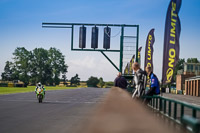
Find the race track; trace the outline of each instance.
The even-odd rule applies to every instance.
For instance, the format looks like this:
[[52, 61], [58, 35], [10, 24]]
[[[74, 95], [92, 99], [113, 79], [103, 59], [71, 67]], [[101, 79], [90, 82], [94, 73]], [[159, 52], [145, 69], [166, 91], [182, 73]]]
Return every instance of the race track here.
[[51, 91], [47, 91], [45, 99], [43, 103], [38, 103], [36, 98], [35, 93], [25, 93], [4, 95], [0, 95], [0, 133], [71, 133], [75, 129], [76, 129], [81, 122], [89, 117], [89, 115], [92, 110], [102, 99], [108, 91], [110, 89], [94, 88], [83, 88], [79, 89], [63, 90]]

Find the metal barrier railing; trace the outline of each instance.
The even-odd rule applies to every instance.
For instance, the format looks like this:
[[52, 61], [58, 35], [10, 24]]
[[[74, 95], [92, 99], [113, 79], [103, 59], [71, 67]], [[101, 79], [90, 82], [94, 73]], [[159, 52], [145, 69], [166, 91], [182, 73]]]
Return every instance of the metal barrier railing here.
[[[197, 112], [200, 112], [200, 107], [195, 106], [188, 103], [183, 102], [171, 99], [166, 98], [161, 96], [145, 96], [142, 98], [149, 98], [150, 100], [149, 104], [148, 105], [154, 109], [158, 110], [162, 114], [171, 119], [180, 124], [186, 125], [186, 126], [190, 127], [189, 130], [195, 133], [199, 133], [200, 131], [200, 120], [198, 119], [197, 118]], [[186, 108], [186, 107], [192, 110], [192, 116], [185, 115], [184, 109]], [[180, 105], [180, 112], [177, 112], [177, 106]], [[180, 119], [177, 118], [177, 113], [180, 113]], [[173, 107], [172, 105], [173, 103]], [[172, 114], [173, 112], [173, 116]]]

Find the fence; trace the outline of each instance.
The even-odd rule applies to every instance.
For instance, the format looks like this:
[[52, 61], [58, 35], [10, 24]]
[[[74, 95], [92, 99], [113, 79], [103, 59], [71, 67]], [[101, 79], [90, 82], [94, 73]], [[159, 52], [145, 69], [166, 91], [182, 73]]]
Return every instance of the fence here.
[[148, 105], [154, 109], [158, 110], [159, 112], [172, 120], [173, 120], [178, 123], [186, 127], [188, 127], [186, 128], [194, 133], [199, 133], [200, 131], [200, 107], [195, 106], [188, 103], [183, 102], [159, 96], [145, 96], [142, 98], [149, 98], [150, 100], [149, 104]]

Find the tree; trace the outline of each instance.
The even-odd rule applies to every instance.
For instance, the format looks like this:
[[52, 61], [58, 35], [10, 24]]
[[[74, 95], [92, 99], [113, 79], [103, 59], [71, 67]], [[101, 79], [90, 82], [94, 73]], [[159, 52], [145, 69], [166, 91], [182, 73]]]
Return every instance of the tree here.
[[48, 50], [46, 50], [42, 48], [35, 48], [32, 53], [31, 64], [32, 68], [31, 69], [31, 82], [35, 84], [38, 82], [42, 82], [43, 84], [54, 85], [58, 85], [60, 81], [60, 78], [59, 78], [61, 74], [66, 74], [68, 66], [65, 63], [64, 55], [57, 49], [55, 48], [51, 48]]
[[174, 69], [173, 78], [172, 79], [172, 83], [174, 81], [175, 82], [176, 81], [176, 77], [178, 70], [180, 70], [184, 69], [184, 67], [185, 59], [179, 59]]
[[1, 76], [2, 78], [2, 80], [9, 81], [13, 80], [12, 79], [12, 76], [13, 72], [11, 66], [12, 68], [11, 64], [12, 66], [12, 62], [7, 61], [5, 67], [4, 66], [4, 71]]
[[86, 82], [87, 82], [87, 86], [90, 87], [97, 87], [98, 82], [99, 84], [99, 79], [96, 77], [91, 76]]
[[48, 52], [49, 51], [42, 48], [36, 48], [32, 51], [31, 58], [31, 71], [30, 69], [31, 77], [31, 82], [34, 84], [38, 83], [36, 82], [41, 82], [42, 84], [46, 84], [51, 81], [52, 74], [51, 67], [49, 63]]
[[80, 85], [80, 77], [79, 79], [78, 74], [75, 75], [75, 76], [71, 78], [70, 83], [72, 85]]
[[60, 80], [59, 78], [61, 73], [62, 73], [62, 74], [67, 72], [67, 70], [68, 66], [65, 63], [64, 55], [57, 49], [55, 48], [50, 48], [48, 52], [49, 60], [49, 62], [51, 66], [53, 76], [53, 80], [55, 84], [59, 84]]
[[198, 59], [196, 58], [188, 58], [187, 61], [187, 63], [199, 63]]
[[99, 84], [102, 89], [105, 84], [105, 82], [104, 82], [102, 77], [99, 78], [99, 83], [97, 84]]
[[11, 79], [14, 80], [19, 80], [19, 72], [16, 67], [16, 66], [13, 62], [11, 66], [12, 72], [12, 74]]
[[30, 68], [30, 56], [31, 58], [30, 53], [31, 55], [30, 51], [27, 50], [23, 47], [19, 47], [17, 48], [16, 48], [13, 54], [15, 56], [14, 58], [14, 62], [16, 70], [16, 71], [19, 75], [19, 80], [20, 80], [24, 82], [24, 86], [27, 86], [29, 84], [30, 74], [29, 76]]
[[10, 62], [6, 62], [5, 68], [3, 73], [2, 74], [2, 79], [7, 80], [19, 80], [23, 81], [25, 86], [26, 86], [30, 83], [35, 84], [38, 82], [42, 82], [40, 83], [50, 85], [55, 85], [59, 84], [60, 80], [60, 75], [62, 74], [66, 74], [68, 66], [65, 63], [64, 55], [57, 49], [55, 48], [51, 48], [48, 50], [41, 48], [36, 48], [32, 51], [27, 50], [23, 47], [17, 47], [13, 53], [14, 57], [14, 62], [12, 63]]
[[65, 72], [62, 76], [62, 77], [64, 84], [65, 85], [66, 85], [67, 77]]

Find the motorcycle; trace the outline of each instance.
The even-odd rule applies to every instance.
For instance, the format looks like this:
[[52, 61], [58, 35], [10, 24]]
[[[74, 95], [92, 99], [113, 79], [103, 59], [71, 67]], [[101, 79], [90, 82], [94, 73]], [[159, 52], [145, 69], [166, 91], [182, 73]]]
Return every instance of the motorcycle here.
[[43, 98], [44, 100], [44, 94], [45, 96], [44, 91], [44, 89], [40, 87], [39, 87], [36, 92], [36, 96], [38, 100], [39, 103], [42, 103]]

